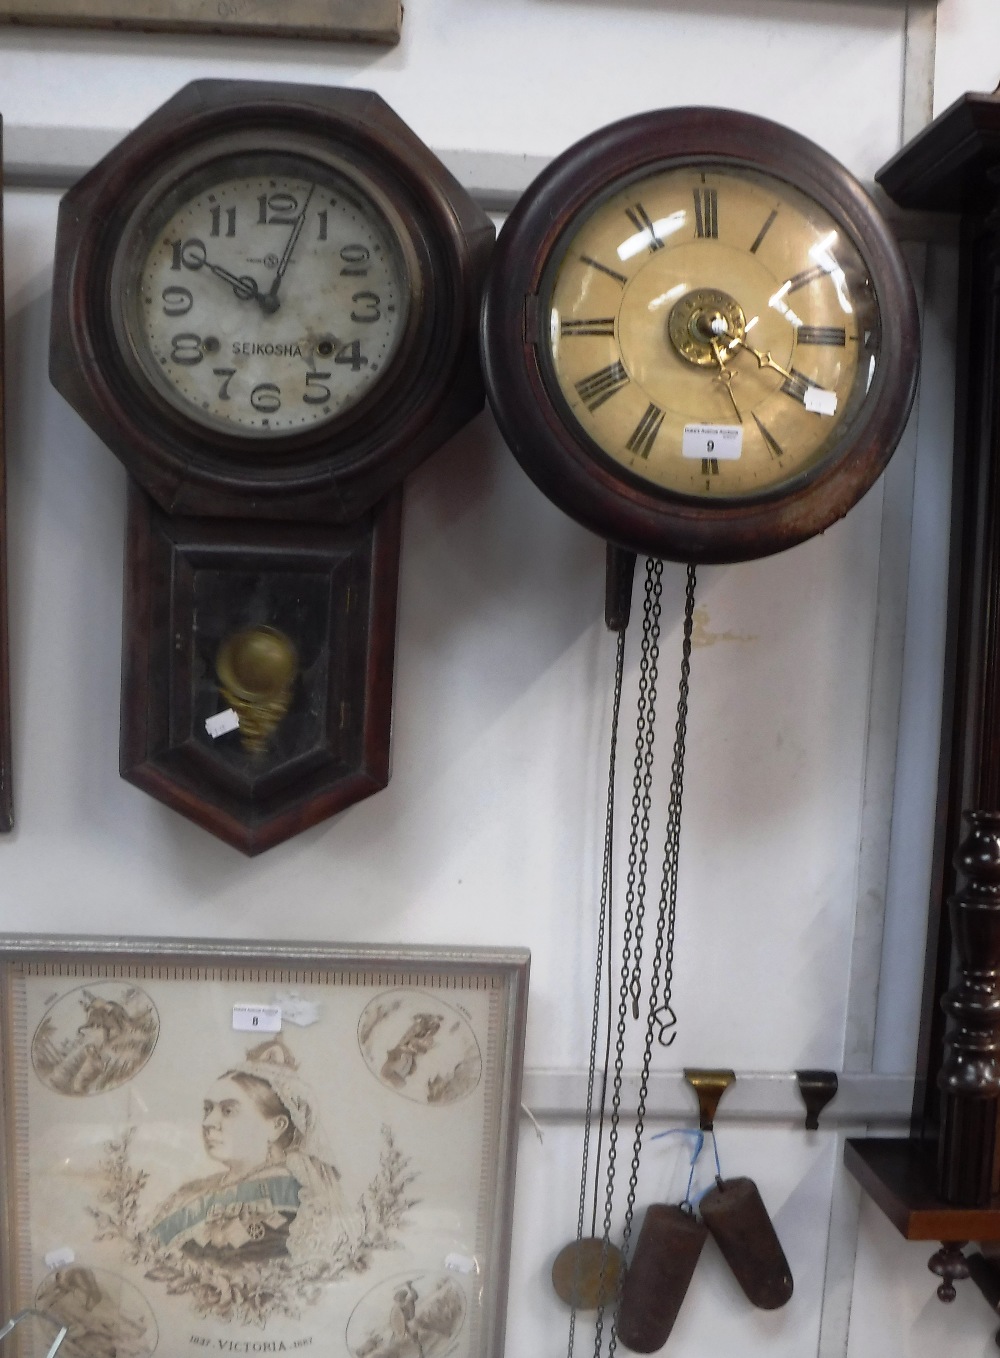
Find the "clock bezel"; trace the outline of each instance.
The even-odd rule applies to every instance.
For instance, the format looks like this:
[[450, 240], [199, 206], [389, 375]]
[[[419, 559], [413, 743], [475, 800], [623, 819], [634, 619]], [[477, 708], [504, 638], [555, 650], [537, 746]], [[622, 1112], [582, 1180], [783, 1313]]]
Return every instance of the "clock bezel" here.
[[[166, 512], [346, 522], [364, 513], [481, 407], [483, 395], [476, 342], [481, 286], [494, 238], [493, 224], [412, 130], [374, 92], [268, 82], [202, 80], [188, 85], [130, 134], [65, 195], [60, 206], [54, 282], [50, 375], [53, 383]], [[122, 232], [143, 195], [170, 181], [174, 165], [212, 159], [231, 137], [309, 154], [321, 143], [359, 188], [391, 206], [390, 222], [398, 222], [417, 270], [406, 347], [377, 393], [340, 420], [269, 441], [206, 429], [157, 398], [130, 373], [114, 331], [109, 286]]]
[[[181, 434], [195, 447], [206, 437], [220, 457], [249, 458], [257, 447], [262, 461], [272, 456], [282, 468], [307, 467], [328, 439], [346, 440], [352, 428], [385, 402], [385, 389], [391, 387], [426, 337], [427, 321], [424, 304], [428, 280], [433, 277], [433, 262], [424, 233], [408, 229], [385, 187], [369, 171], [362, 184], [357, 169], [320, 139], [301, 134], [290, 137], [282, 129], [269, 129], [263, 144], [260, 132], [228, 129], [160, 165], [152, 179], [136, 188], [136, 200], [114, 246], [114, 253], [94, 277], [108, 308], [108, 318], [116, 343], [109, 360], [118, 368], [117, 379], [135, 382], [162, 419], [176, 423]], [[151, 238], [162, 228], [156, 218], [169, 217], [172, 198], [175, 212], [185, 201], [178, 196], [199, 178], [210, 184], [214, 166], [222, 177], [232, 172], [233, 163], [257, 158], [274, 158], [280, 173], [288, 175], [287, 161], [312, 162], [374, 208], [390, 236], [401, 265], [401, 283], [407, 292], [402, 331], [390, 361], [363, 396], [324, 420], [318, 419], [296, 431], [264, 431], [198, 418], [197, 408], [180, 397], [171, 398], [148, 374], [137, 345], [139, 302], [135, 294]], [[389, 398], [397, 403], [403, 395], [398, 389]]]
[[[502, 433], [528, 475], [564, 511], [615, 545], [669, 559], [708, 562], [739, 561], [778, 552], [820, 532], [845, 514], [877, 479], [901, 436], [917, 386], [918, 320], [913, 288], [899, 249], [873, 201], [843, 166], [800, 134], [753, 115], [712, 108], [681, 108], [640, 114], [598, 130], [556, 159], [524, 194], [499, 236], [484, 299], [482, 336], [487, 394]], [[869, 269], [882, 323], [881, 358], [866, 403], [869, 412], [813, 471], [771, 494], [741, 500], [694, 498], [640, 481], [594, 445], [546, 382], [543, 333], [547, 320], [544, 286], [561, 255], [561, 246], [592, 206], [637, 177], [662, 169], [706, 163], [760, 171], [786, 183], [817, 202], [852, 239]]]

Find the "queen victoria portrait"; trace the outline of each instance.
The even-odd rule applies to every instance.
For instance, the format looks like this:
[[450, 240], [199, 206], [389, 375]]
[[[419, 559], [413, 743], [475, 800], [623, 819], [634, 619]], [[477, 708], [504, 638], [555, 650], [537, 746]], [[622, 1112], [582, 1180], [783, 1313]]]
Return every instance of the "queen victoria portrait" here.
[[226, 1264], [319, 1254], [341, 1247], [349, 1236], [348, 1218], [338, 1171], [323, 1152], [314, 1101], [287, 1046], [278, 1038], [252, 1048], [244, 1061], [223, 1073], [204, 1094], [201, 1130], [205, 1154], [221, 1167], [215, 1173], [188, 1181], [159, 1206], [149, 1229], [153, 1239], [171, 1251]]

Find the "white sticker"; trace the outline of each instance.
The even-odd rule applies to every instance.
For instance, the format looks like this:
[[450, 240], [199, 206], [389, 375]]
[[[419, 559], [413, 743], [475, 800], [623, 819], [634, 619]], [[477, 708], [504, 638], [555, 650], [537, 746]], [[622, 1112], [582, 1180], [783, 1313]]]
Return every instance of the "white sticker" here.
[[838, 399], [836, 392], [813, 386], [807, 386], [804, 395], [804, 406], [807, 411], [821, 415], [832, 416], [836, 414]]
[[70, 1266], [75, 1260], [75, 1253], [70, 1247], [66, 1246], [50, 1251], [44, 1255], [44, 1261], [47, 1268], [52, 1269], [57, 1269]]
[[479, 1271], [476, 1258], [456, 1253], [450, 1253], [445, 1257], [444, 1264], [446, 1269], [464, 1274], [470, 1274]]
[[233, 1030], [238, 1031], [281, 1032], [282, 1023], [282, 1009], [275, 1005], [235, 1004], [233, 1008]]
[[698, 459], [738, 460], [742, 453], [743, 431], [742, 426], [695, 424], [685, 425], [682, 438], [682, 454], [683, 458]]
[[205, 727], [208, 735], [214, 739], [239, 728], [239, 719], [236, 712], [231, 708], [205, 719]]
[[283, 992], [277, 996], [275, 1001], [280, 1010], [283, 1021], [301, 1027], [309, 1026], [319, 1021], [320, 1015], [320, 1005], [316, 1002], [305, 998], [294, 992]]

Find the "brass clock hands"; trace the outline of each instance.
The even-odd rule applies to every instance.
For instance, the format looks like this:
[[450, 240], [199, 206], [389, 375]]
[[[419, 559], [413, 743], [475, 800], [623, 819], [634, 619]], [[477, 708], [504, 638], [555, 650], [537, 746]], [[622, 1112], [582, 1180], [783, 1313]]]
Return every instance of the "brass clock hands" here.
[[732, 338], [727, 346], [731, 352], [734, 346], [742, 347], [755, 358], [759, 368], [767, 367], [777, 372], [789, 381], [794, 382], [795, 378], [791, 372], [773, 360], [770, 352], [762, 352], [747, 343], [742, 336], [737, 335]]
[[295, 247], [303, 229], [308, 208], [316, 186], [311, 184], [305, 202], [295, 221], [267, 294], [259, 296], [259, 301], [265, 313], [271, 314], [278, 310], [280, 303], [277, 295], [284, 275], [289, 265]]
[[727, 365], [729, 356], [725, 347], [717, 336], [711, 339], [711, 346], [714, 358], [719, 367], [719, 371], [714, 380], [722, 382], [725, 388], [738, 420], [742, 425], [743, 417], [735, 400], [732, 389], [732, 382], [735, 375]]

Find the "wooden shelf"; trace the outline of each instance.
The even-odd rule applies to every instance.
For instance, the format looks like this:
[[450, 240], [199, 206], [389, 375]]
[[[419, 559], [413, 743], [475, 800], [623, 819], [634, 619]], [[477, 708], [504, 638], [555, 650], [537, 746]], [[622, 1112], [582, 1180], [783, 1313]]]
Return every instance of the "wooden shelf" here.
[[934, 1153], [918, 1142], [903, 1138], [849, 1139], [845, 1145], [845, 1166], [906, 1239], [917, 1241], [1000, 1241], [1000, 1197], [994, 1198], [994, 1205], [984, 1208], [961, 1208], [947, 1203], [934, 1192], [935, 1168]]

